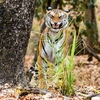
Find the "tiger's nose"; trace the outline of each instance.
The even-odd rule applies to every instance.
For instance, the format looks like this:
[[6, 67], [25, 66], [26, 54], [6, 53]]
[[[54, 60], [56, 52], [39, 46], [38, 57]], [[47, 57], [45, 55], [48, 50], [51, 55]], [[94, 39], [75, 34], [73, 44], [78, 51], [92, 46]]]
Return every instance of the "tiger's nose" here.
[[57, 24], [57, 22], [54, 22], [55, 27]]

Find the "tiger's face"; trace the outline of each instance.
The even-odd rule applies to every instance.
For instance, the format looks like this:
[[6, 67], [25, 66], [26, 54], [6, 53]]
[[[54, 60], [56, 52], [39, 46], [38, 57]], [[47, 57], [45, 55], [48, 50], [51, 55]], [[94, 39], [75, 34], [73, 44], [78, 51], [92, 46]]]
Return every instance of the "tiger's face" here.
[[68, 25], [68, 15], [70, 14], [62, 10], [54, 9], [49, 11], [48, 11], [45, 16], [44, 18], [46, 26], [52, 30], [53, 32], [57, 32], [62, 29], [66, 28]]

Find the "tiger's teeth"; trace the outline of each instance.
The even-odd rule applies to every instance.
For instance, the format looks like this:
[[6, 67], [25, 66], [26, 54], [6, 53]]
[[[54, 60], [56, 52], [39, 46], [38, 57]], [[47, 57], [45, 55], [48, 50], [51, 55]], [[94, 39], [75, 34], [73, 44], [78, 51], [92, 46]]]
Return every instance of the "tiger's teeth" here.
[[59, 25], [52, 25], [52, 26], [54, 29], [58, 29], [59, 27]]

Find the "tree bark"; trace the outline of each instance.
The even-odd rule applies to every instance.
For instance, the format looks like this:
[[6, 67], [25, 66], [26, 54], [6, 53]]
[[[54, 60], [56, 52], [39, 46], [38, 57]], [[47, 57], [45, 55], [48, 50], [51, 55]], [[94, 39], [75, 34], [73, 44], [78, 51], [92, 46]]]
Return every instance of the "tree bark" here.
[[31, 29], [33, 17], [35, 5], [35, 1], [37, 0], [7, 0], [0, 4], [0, 83], [2, 83], [11, 82], [9, 83], [20, 85], [18, 84], [25, 85], [26, 85], [28, 81], [26, 79], [24, 68], [24, 59], [26, 52]]
[[96, 6], [98, 7], [95, 7], [95, 13], [97, 26], [98, 38], [99, 46], [100, 44], [100, 0], [96, 0]]
[[[87, 38], [86, 42], [89, 46], [93, 48], [93, 33], [95, 37], [96, 34], [97, 36], [97, 27], [96, 23], [95, 10], [95, 6], [91, 4], [92, 3], [88, 0], [84, 1], [87, 3], [88, 8], [85, 13], [86, 15], [86, 20], [89, 21], [91, 22], [89, 22], [88, 23], [92, 22], [90, 23], [92, 23], [96, 26], [95, 27], [93, 30], [93, 25], [91, 24], [92, 25], [88, 25], [86, 26], [88, 34], [87, 33]], [[92, 56], [94, 56], [89, 53], [88, 57], [89, 55], [88, 60], [88, 61], [92, 61]]]
[[[90, 1], [88, 0], [86, 0], [87, 6], [88, 4], [88, 10], [87, 8], [85, 15], [86, 13], [86, 19], [90, 21], [90, 22], [95, 24], [95, 30], [91, 27], [86, 26], [88, 27], [86, 27], [88, 32], [87, 41], [88, 44], [93, 47], [93, 39], [92, 41], [93, 34], [97, 34], [96, 30], [97, 31], [96, 21], [95, 14], [95, 7], [89, 7], [90, 3]], [[92, 6], [92, 5], [91, 4], [91, 6]], [[91, 24], [91, 26], [92, 26], [92, 25]]]

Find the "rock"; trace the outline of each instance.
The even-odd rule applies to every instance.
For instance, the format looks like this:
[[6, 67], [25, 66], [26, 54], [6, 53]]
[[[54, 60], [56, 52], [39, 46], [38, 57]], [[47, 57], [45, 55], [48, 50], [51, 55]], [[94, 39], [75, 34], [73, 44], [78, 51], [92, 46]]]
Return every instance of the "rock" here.
[[92, 97], [91, 100], [100, 100], [100, 97], [96, 96], [97, 97]]

